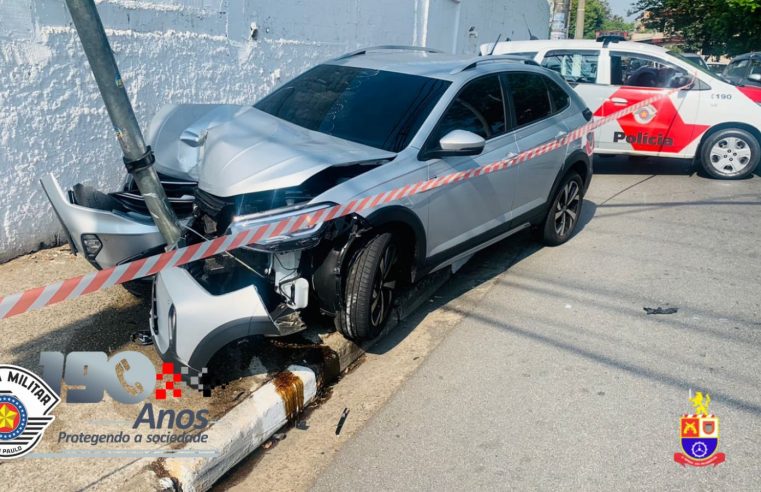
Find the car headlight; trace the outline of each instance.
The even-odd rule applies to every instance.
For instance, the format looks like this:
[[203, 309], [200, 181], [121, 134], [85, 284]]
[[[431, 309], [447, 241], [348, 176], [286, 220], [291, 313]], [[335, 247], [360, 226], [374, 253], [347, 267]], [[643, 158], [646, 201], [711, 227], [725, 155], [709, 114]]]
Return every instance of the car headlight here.
[[[254, 214], [234, 217], [228, 229], [229, 233], [235, 234], [263, 226], [270, 225], [269, 234], [255, 244], [248, 245], [252, 249], [264, 251], [276, 251], [286, 249], [295, 249], [311, 247], [319, 239], [318, 234], [324, 223], [329, 210], [338, 204], [328, 202], [312, 205], [296, 205]], [[284, 222], [285, 226], [277, 226]]]

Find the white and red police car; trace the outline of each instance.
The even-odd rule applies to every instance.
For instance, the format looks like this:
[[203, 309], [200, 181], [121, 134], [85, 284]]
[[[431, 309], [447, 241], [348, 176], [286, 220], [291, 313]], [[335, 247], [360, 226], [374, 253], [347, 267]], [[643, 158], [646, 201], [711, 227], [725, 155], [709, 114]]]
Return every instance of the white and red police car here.
[[694, 158], [699, 162], [710, 176], [723, 179], [737, 179], [749, 176], [758, 166], [761, 153], [761, 88], [733, 84], [683, 58], [679, 54], [656, 46], [632, 42], [581, 40], [533, 40], [481, 45], [481, 54], [509, 54], [530, 57], [543, 66], [557, 71], [574, 87], [597, 117], [603, 117], [661, 93], [665, 96], [654, 103], [599, 127], [595, 133], [595, 153]]

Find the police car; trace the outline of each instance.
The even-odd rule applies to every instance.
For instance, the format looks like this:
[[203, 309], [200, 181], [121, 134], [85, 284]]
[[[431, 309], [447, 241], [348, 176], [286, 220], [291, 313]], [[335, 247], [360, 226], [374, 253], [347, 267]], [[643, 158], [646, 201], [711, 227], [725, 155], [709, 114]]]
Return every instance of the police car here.
[[481, 45], [481, 55], [509, 54], [526, 56], [546, 67], [559, 72], [582, 97], [596, 117], [604, 117], [661, 93], [665, 97], [633, 113], [621, 117], [598, 128], [595, 133], [596, 145], [595, 152], [599, 154], [619, 154], [697, 159], [709, 176], [722, 179], [739, 179], [752, 175], [761, 157], [761, 88], [732, 83], [682, 57], [677, 53], [656, 46], [632, 42], [581, 40], [533, 40]]

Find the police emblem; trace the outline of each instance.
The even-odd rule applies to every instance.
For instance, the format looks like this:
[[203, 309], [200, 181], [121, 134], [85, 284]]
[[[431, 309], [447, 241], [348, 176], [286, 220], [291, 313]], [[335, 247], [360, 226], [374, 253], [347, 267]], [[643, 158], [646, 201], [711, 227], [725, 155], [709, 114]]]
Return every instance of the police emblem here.
[[633, 116], [636, 122], [640, 124], [645, 125], [649, 124], [655, 117], [657, 113], [655, 107], [651, 105], [648, 105], [644, 107], [633, 113]]
[[11, 365], [0, 365], [0, 459], [10, 459], [17, 458], [31, 451], [40, 441], [44, 431], [55, 418], [50, 413], [60, 400], [53, 390], [40, 378], [35, 374], [23, 368]]
[[716, 453], [719, 437], [719, 421], [717, 416], [708, 413], [708, 407], [711, 400], [708, 393], [696, 392], [695, 396], [689, 399], [694, 408], [694, 414], [685, 414], [680, 417], [680, 436], [683, 453], [674, 453], [674, 460], [681, 465], [700, 466], [717, 465], [725, 461], [725, 453]]

